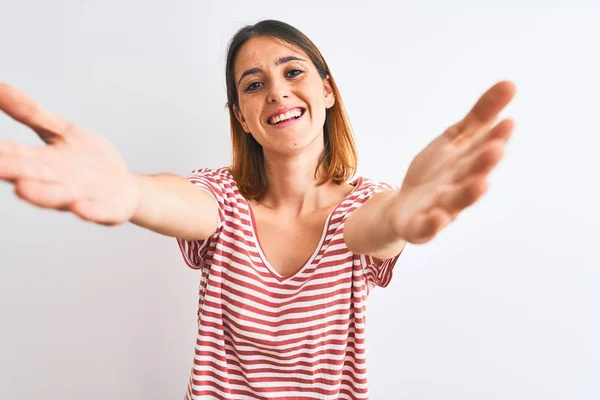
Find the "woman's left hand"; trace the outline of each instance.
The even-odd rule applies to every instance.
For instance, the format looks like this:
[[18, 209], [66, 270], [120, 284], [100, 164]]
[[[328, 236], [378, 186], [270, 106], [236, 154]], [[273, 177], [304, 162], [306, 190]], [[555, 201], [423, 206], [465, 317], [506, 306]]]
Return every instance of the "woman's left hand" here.
[[505, 119], [494, 125], [498, 115], [514, 97], [517, 88], [512, 82], [504, 81], [496, 84], [483, 94], [468, 114], [459, 122], [449, 128], [419, 153], [411, 163], [401, 188], [397, 194], [391, 214], [394, 231], [401, 238], [412, 243], [424, 243], [431, 240], [438, 232], [455, 219], [460, 212], [478, 200], [487, 191], [487, 179], [489, 174], [502, 158], [505, 146], [514, 126], [512, 119]]

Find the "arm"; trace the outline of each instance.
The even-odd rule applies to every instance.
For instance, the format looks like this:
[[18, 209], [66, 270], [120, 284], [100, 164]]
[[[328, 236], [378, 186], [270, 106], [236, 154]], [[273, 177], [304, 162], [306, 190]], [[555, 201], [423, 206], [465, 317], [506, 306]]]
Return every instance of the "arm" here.
[[137, 209], [130, 222], [161, 234], [188, 240], [198, 240], [205, 239], [215, 232], [219, 219], [218, 209], [215, 201], [209, 193], [196, 187], [185, 178], [170, 174], [161, 174], [150, 176], [135, 175], [140, 189], [140, 201]]
[[344, 237], [348, 248], [359, 254], [367, 254], [377, 258], [387, 258], [398, 254], [406, 242], [420, 244], [432, 240], [438, 232], [454, 220], [460, 212], [474, 203], [487, 191], [487, 177], [503, 156], [503, 151], [513, 129], [512, 119], [506, 119], [494, 124], [499, 114], [512, 99], [515, 93], [515, 86], [509, 82], [500, 82], [485, 92], [466, 116], [435, 139], [412, 160], [400, 191], [386, 191], [375, 195], [348, 217], [344, 230]]
[[121, 224], [129, 221], [162, 234], [193, 240], [207, 238], [215, 231], [218, 224], [218, 209], [211, 195], [197, 188], [185, 178], [174, 175], [139, 176], [131, 173], [116, 148], [103, 137], [95, 134], [43, 108], [21, 91], [0, 82], [0, 110], [17, 121], [31, 128], [45, 142], [47, 146], [32, 147], [9, 141], [0, 141], [0, 179], [14, 184], [16, 195], [26, 201], [39, 207], [71, 212], [84, 220], [109, 226]]
[[376, 194], [363, 205], [349, 215], [345, 223], [344, 230], [344, 239], [347, 246], [354, 254], [366, 254], [378, 259], [384, 259], [393, 257], [401, 253], [406, 243], [406, 241], [396, 232], [392, 223], [393, 219], [392, 216], [393, 206], [398, 195], [398, 191], [394, 190], [388, 190]]

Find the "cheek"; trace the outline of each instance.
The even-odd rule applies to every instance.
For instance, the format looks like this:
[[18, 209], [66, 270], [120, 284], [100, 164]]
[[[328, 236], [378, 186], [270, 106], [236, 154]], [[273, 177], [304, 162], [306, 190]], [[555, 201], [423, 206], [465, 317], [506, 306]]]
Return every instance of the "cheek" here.
[[315, 120], [318, 125], [319, 128], [322, 128], [324, 125], [326, 117], [326, 112], [325, 108], [320, 106], [316, 111], [315, 109]]
[[251, 104], [246, 104], [244, 110], [244, 114], [246, 122], [250, 127], [255, 126], [260, 123], [260, 112], [257, 107]]
[[313, 90], [311, 94], [311, 105], [313, 117], [316, 120], [320, 122], [324, 122], [325, 118], [326, 108], [324, 95], [322, 90]]
[[322, 81], [318, 79], [310, 84], [310, 88], [307, 92], [311, 98], [311, 102], [319, 114], [324, 113], [326, 106], [326, 99], [325, 90]]

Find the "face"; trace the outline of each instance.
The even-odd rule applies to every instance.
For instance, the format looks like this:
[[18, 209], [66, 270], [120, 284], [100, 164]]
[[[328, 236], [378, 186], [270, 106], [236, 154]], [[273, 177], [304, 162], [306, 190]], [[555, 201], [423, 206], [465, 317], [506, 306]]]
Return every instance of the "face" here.
[[322, 79], [308, 56], [300, 49], [289, 44], [270, 37], [256, 37], [247, 41], [239, 50], [234, 65], [234, 77], [239, 99], [239, 108], [235, 107], [234, 111], [238, 120], [246, 132], [253, 135], [265, 152], [292, 153], [305, 149], [323, 149], [323, 128], [327, 109], [333, 106], [335, 99], [328, 78]]

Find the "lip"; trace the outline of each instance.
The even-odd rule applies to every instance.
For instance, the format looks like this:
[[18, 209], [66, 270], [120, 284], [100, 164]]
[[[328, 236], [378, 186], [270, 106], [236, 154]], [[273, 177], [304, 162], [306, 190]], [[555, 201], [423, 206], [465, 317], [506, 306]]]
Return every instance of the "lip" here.
[[281, 108], [274, 112], [269, 115], [266, 119], [267, 124], [269, 124], [269, 120], [273, 117], [277, 115], [285, 113], [291, 110], [298, 109], [302, 110], [304, 114], [305, 111], [306, 113], [306, 108], [300, 106], [297, 106], [293, 107], [285, 107]]

